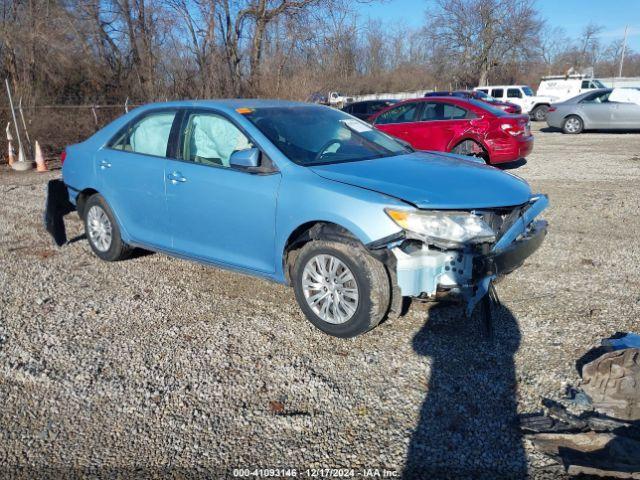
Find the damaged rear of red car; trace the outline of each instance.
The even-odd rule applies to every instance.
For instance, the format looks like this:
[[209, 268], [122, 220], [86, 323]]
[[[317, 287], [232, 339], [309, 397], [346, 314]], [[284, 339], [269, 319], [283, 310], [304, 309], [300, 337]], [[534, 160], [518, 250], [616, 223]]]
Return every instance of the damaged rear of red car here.
[[466, 100], [453, 97], [427, 97], [405, 101], [381, 111], [370, 120], [376, 128], [408, 142], [417, 150], [430, 150], [477, 156], [492, 164], [513, 162], [529, 155], [533, 148], [533, 137], [531, 133], [528, 115], [511, 115], [480, 101], [472, 99]]

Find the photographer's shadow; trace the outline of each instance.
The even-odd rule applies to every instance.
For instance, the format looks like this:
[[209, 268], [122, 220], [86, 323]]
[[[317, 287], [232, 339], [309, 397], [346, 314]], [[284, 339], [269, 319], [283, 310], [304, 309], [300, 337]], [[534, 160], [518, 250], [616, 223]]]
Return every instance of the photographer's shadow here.
[[505, 306], [493, 306], [493, 334], [489, 337], [483, 327], [481, 305], [470, 319], [466, 319], [460, 307], [446, 305], [430, 308], [428, 320], [413, 339], [413, 347], [417, 353], [431, 358], [431, 363], [428, 392], [421, 409], [420, 418], [409, 445], [403, 478], [507, 478], [512, 479], [525, 478], [527, 473], [526, 459], [516, 419], [516, 382], [513, 356], [520, 345], [520, 333], [516, 319]]

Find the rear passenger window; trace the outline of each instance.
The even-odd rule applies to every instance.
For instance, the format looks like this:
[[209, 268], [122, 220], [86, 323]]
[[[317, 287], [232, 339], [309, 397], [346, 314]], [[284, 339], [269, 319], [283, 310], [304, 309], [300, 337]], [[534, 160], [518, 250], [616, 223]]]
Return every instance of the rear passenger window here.
[[129, 126], [125, 131], [120, 133], [108, 146], [113, 149], [149, 155], [159, 156], [163, 157], [167, 156], [167, 149], [171, 130], [176, 111], [172, 112], [161, 112], [147, 115], [137, 122]]
[[401, 105], [382, 114], [376, 119], [375, 124], [381, 124], [406, 123], [415, 121], [415, 118], [419, 103], [415, 102], [412, 102]]
[[492, 97], [497, 98], [502, 98], [504, 94], [504, 90], [502, 89], [493, 89], [491, 95]]
[[518, 89], [513, 88], [509, 88], [507, 91], [507, 97], [510, 98], [522, 98], [522, 94], [520, 90]]
[[420, 120], [423, 121], [431, 121], [444, 120], [444, 103], [429, 102], [425, 102], [424, 105]]
[[231, 154], [237, 151], [253, 148], [253, 144], [235, 125], [225, 118], [215, 114], [203, 113], [194, 113], [188, 116], [184, 130], [184, 137], [182, 148], [182, 159], [201, 164], [228, 167]]
[[581, 88], [586, 89], [591, 88], [590, 82], [588, 80], [586, 81], [582, 81]]
[[467, 117], [467, 111], [464, 109], [454, 105], [445, 104], [444, 109], [444, 119], [463, 119]]
[[425, 102], [420, 121], [431, 121], [465, 119], [469, 113], [464, 109], [455, 105], [437, 102]]

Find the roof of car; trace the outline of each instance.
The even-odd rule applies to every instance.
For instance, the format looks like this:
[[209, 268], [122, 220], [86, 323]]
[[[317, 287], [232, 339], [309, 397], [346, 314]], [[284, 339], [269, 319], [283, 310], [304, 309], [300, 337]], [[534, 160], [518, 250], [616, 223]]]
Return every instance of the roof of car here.
[[367, 100], [361, 100], [349, 103], [349, 105], [359, 104], [363, 103], [382, 102], [396, 102], [399, 100], [395, 99], [371, 99]]
[[239, 108], [264, 108], [283, 107], [306, 106], [312, 106], [318, 104], [275, 99], [212, 99], [210, 100], [186, 100], [165, 102], [161, 102], [146, 104], [141, 107], [146, 108], [170, 107], [213, 108], [217, 108], [223, 110], [235, 110]]
[[601, 89], [593, 89], [586, 92], [581, 93], [573, 97], [567, 99], [559, 103], [576, 103], [583, 99], [584, 98], [595, 93], [595, 94], [602, 93], [609, 93], [614, 90], [611, 88], [605, 88]]

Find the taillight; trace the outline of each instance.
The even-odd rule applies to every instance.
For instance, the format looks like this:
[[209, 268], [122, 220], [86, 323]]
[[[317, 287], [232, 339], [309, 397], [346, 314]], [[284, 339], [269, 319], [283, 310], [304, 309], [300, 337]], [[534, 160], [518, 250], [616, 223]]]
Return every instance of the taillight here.
[[548, 109], [548, 112], [553, 112], [557, 110], [557, 108], [552, 106], [551, 105]]
[[508, 133], [513, 136], [523, 135], [525, 131], [524, 126], [518, 124], [504, 123], [505, 124], [501, 124], [500, 128], [507, 133]]
[[63, 150], [60, 157], [61, 163], [62, 166], [66, 160], [67, 154], [66, 150]]

